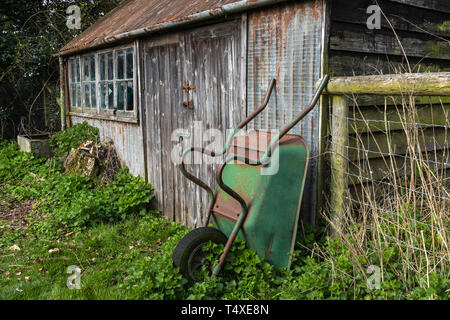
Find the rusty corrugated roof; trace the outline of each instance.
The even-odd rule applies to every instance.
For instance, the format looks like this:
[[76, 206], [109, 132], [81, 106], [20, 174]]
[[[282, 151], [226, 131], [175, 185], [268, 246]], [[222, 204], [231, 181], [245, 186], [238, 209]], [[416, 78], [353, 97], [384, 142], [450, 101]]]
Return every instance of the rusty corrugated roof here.
[[[60, 50], [60, 54], [65, 55], [103, 45], [106, 43], [115, 41], [115, 36], [125, 33], [145, 28], [150, 28], [164, 23], [181, 21], [185, 20], [198, 13], [218, 9], [225, 5], [233, 3], [240, 2], [240, 0], [171, 0], [167, 1], [155, 0], [125, 0], [117, 7], [104, 17], [103, 17], [84, 32], [72, 40]], [[249, 0], [249, 2], [258, 2], [254, 0]]]

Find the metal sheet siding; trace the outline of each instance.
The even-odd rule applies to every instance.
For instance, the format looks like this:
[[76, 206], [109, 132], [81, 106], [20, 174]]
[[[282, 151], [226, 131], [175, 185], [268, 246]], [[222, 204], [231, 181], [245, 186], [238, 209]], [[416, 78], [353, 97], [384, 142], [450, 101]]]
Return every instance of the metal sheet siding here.
[[[247, 85], [248, 113], [252, 112], [262, 101], [270, 80], [274, 77], [277, 81], [275, 95], [272, 95], [268, 108], [254, 121], [254, 127], [258, 129], [267, 130], [280, 128], [290, 120], [306, 106], [313, 95], [315, 84], [320, 78], [321, 72], [322, 30], [323, 18], [323, 5], [321, 0], [291, 3], [257, 11], [249, 14], [248, 41], [248, 70]], [[317, 108], [290, 132], [303, 136], [310, 148], [310, 159], [302, 210], [304, 219], [306, 213], [314, 213], [316, 207], [317, 173], [319, 145], [319, 108]], [[306, 216], [307, 221], [311, 220]]]
[[89, 50], [96, 47], [110, 44], [132, 37], [149, 35], [149, 33], [164, 30], [179, 25], [185, 26], [192, 23], [203, 23], [209, 20], [223, 17], [242, 12], [247, 8], [254, 8], [288, 0], [172, 0], [168, 1], [152, 0], [126, 0], [122, 2], [113, 10], [100, 19], [93, 25], [81, 34], [68, 43], [60, 50], [60, 54], [69, 55], [81, 50]]
[[72, 116], [72, 122], [74, 125], [85, 121], [90, 125], [99, 128], [100, 137], [102, 142], [113, 142], [117, 153], [122, 165], [126, 166], [130, 169], [130, 173], [137, 176], [145, 177], [143, 143], [141, 128], [136, 124], [106, 120], [84, 118]]

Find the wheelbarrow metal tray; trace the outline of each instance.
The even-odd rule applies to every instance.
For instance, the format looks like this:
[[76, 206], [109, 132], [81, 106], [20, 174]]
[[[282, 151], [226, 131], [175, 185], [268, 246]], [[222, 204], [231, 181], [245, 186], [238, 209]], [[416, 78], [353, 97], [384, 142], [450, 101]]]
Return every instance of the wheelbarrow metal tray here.
[[[223, 171], [224, 183], [233, 189], [246, 201], [249, 211], [238, 237], [245, 239], [248, 246], [256, 250], [259, 255], [277, 268], [290, 267], [291, 255], [295, 241], [302, 197], [309, 155], [307, 145], [302, 137], [295, 135], [286, 135], [279, 141], [278, 151], [273, 152], [270, 163], [272, 169], [279, 169], [275, 174], [262, 175], [263, 165], [254, 166], [236, 161], [227, 165]], [[229, 237], [238, 218], [241, 213], [240, 203], [217, 186], [216, 191], [216, 196], [212, 211], [212, 219], [216, 227]], [[271, 133], [262, 133], [267, 136], [267, 143], [260, 143], [260, 146], [251, 142], [258, 141], [254, 136], [263, 134], [255, 131], [249, 135], [234, 138], [231, 151], [251, 159], [258, 159], [264, 153], [271, 138]], [[262, 141], [266, 141], [263, 137]]]

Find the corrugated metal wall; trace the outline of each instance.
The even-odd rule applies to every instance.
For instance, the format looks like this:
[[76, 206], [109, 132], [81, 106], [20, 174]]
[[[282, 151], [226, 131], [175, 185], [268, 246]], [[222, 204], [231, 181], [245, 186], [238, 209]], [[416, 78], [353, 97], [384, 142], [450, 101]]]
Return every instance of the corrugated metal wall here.
[[143, 140], [140, 127], [136, 124], [121, 122], [106, 120], [83, 118], [75, 116], [72, 116], [72, 122], [74, 125], [85, 121], [90, 125], [99, 128], [100, 137], [102, 142], [112, 141], [116, 150], [118, 156], [123, 166], [128, 166], [131, 174], [145, 178], [144, 156], [143, 147]]
[[[277, 79], [276, 92], [272, 97], [268, 107], [255, 121], [255, 128], [262, 129], [275, 129], [280, 128], [290, 120], [306, 105], [313, 96], [315, 83], [321, 78], [321, 63], [323, 8], [322, 1], [306, 1], [306, 2], [287, 4], [261, 10], [248, 15], [248, 76], [247, 80], [248, 106], [249, 113], [259, 106], [264, 97], [269, 81], [273, 78]], [[292, 133], [299, 134], [304, 137], [310, 148], [310, 165], [304, 194], [302, 211], [304, 221], [312, 220], [306, 214], [315, 212], [316, 204], [317, 172], [319, 145], [319, 108], [316, 108], [312, 113], [293, 129]]]

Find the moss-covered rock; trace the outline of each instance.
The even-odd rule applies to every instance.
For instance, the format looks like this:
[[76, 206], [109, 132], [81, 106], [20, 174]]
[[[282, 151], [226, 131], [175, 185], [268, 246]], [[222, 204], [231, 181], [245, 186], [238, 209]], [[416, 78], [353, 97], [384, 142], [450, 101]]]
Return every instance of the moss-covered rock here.
[[65, 173], [69, 175], [80, 174], [87, 177], [93, 178], [97, 176], [99, 172], [99, 165], [98, 160], [95, 156], [80, 148], [75, 149], [73, 148], [66, 159], [64, 166], [65, 170]]

